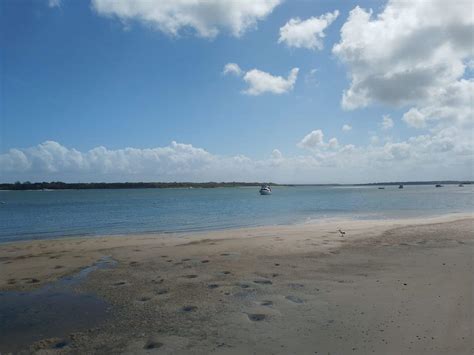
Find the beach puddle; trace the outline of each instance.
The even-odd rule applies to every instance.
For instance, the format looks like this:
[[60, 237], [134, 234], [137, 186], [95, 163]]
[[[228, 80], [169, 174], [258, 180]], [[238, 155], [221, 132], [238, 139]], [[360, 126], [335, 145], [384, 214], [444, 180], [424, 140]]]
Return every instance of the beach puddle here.
[[37, 290], [29, 292], [0, 292], [0, 353], [7, 352], [17, 352], [26, 348], [33, 343], [42, 339], [53, 338], [65, 338], [71, 333], [97, 326], [107, 315], [108, 305], [105, 301], [93, 295], [74, 292], [73, 287], [82, 281], [92, 272], [98, 269], [113, 266], [115, 262], [109, 258], [103, 258], [93, 265], [83, 269], [74, 275], [62, 278], [55, 282], [46, 285]]

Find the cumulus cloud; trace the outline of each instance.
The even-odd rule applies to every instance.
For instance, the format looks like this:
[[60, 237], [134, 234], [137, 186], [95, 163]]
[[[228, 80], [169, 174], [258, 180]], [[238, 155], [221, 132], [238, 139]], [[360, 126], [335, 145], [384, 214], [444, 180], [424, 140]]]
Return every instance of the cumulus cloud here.
[[275, 149], [272, 151], [271, 158], [277, 160], [282, 159], [283, 156], [280, 150], [276, 149]]
[[390, 130], [392, 127], [393, 129], [394, 123], [392, 119], [391, 119], [389, 115], [384, 115], [380, 124], [381, 128], [384, 130]]
[[185, 30], [192, 29], [199, 37], [214, 38], [222, 30], [230, 32], [234, 36], [239, 37], [248, 29], [256, 27], [257, 22], [267, 17], [280, 2], [280, 0], [243, 0], [233, 1], [211, 0], [130, 0], [92, 0], [92, 7], [96, 13], [102, 16], [117, 18], [124, 22], [137, 21], [170, 35], [177, 36]]
[[391, 0], [379, 15], [375, 16], [372, 11], [357, 7], [352, 10], [341, 30], [341, 40], [333, 48], [333, 53], [345, 63], [349, 69], [351, 81], [350, 87], [343, 93], [342, 106], [346, 109], [353, 109], [367, 106], [374, 102], [398, 106], [415, 105], [419, 106], [434, 102], [447, 93], [449, 87], [457, 84], [465, 71], [467, 59], [472, 58], [472, 38], [474, 18], [472, 14], [472, 4], [468, 1], [458, 1], [452, 2], [441, 0], [419, 1]]
[[307, 149], [314, 152], [317, 151], [321, 151], [329, 149], [335, 149], [339, 147], [339, 143], [336, 137], [331, 138], [327, 143], [324, 140], [324, 133], [319, 129], [314, 130], [305, 136], [297, 145], [298, 147]]
[[402, 119], [408, 124], [408, 126], [416, 128], [422, 128], [426, 127], [426, 119], [424, 115], [416, 108], [411, 108], [409, 111], [404, 114]]
[[398, 179], [399, 175], [406, 179], [472, 179], [473, 164], [472, 160], [473, 140], [458, 139], [462, 132], [446, 130], [432, 135], [421, 135], [397, 142], [387, 142], [381, 145], [356, 146], [351, 144], [340, 144], [336, 138], [331, 138], [326, 144], [322, 130], [315, 130], [303, 138], [299, 145], [309, 153], [303, 155], [285, 156], [277, 148], [265, 159], [252, 159], [243, 155], [227, 156], [216, 155], [201, 148], [186, 144], [173, 142], [168, 146], [144, 149], [128, 148], [111, 150], [101, 146], [82, 152], [53, 141], [48, 141], [29, 148], [14, 148], [0, 155], [0, 181], [28, 180], [33, 181], [227, 181], [274, 181], [292, 183], [345, 182], [349, 183]]
[[249, 71], [244, 75], [243, 80], [250, 86], [243, 92], [246, 94], [256, 96], [266, 93], [279, 94], [283, 94], [292, 91], [296, 82], [299, 70], [298, 68], [292, 68], [287, 78], [279, 76], [274, 76], [266, 72], [255, 69]]
[[[343, 108], [349, 110], [379, 104], [407, 109], [401, 118], [408, 126], [429, 131], [424, 135], [412, 137], [403, 142], [390, 142], [380, 145], [378, 137], [371, 137], [371, 146], [375, 161], [390, 160], [418, 161], [422, 167], [436, 161], [441, 165], [440, 156], [451, 160], [453, 165], [464, 164], [472, 168], [474, 118], [472, 104], [474, 93], [474, 80], [469, 76], [472, 59], [472, 34], [474, 30], [474, 17], [472, 13], [472, 4], [467, 1], [446, 2], [442, 0], [418, 1], [390, 0], [378, 15], [356, 6], [341, 29], [341, 39], [333, 48], [333, 53], [347, 66], [351, 82], [349, 88], [343, 92], [341, 103]], [[384, 118], [381, 124], [382, 129], [390, 129], [393, 125], [392, 118]]]
[[323, 132], [319, 129], [318, 130], [314, 130], [305, 136], [298, 144], [299, 147], [304, 148], [313, 148], [324, 145], [324, 136]]
[[344, 124], [342, 127], [342, 129], [344, 132], [348, 132], [348, 131], [352, 130], [352, 126], [348, 124]]
[[325, 36], [324, 30], [338, 17], [339, 13], [337, 10], [332, 13], [328, 13], [324, 14], [319, 17], [312, 17], [306, 20], [302, 20], [299, 18], [291, 18], [284, 26], [280, 28], [280, 36], [278, 42], [281, 43], [285, 43], [288, 47], [303, 48], [314, 50], [319, 49], [319, 50], [323, 49], [323, 40]]
[[257, 69], [253, 69], [246, 72], [243, 72], [237, 64], [233, 63], [227, 63], [224, 68], [223, 73], [226, 74], [232, 73], [238, 76], [243, 76], [243, 80], [248, 84], [248, 88], [243, 91], [244, 94], [255, 96], [261, 95], [265, 93], [277, 94], [277, 95], [286, 93], [293, 90], [295, 84], [298, 76], [299, 68], [293, 68], [288, 75], [287, 78], [280, 76], [275, 76], [266, 72]]
[[241, 76], [243, 72], [242, 71], [238, 64], [234, 63], [229, 63], [225, 65], [223, 72], [224, 75], [228, 74], [232, 74], [237, 76]]

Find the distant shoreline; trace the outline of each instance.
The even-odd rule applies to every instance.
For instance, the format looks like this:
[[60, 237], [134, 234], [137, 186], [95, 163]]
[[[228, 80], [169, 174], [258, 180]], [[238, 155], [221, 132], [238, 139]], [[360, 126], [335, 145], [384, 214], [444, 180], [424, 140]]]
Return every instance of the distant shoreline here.
[[[187, 182], [125, 182], [121, 183], [117, 182], [109, 183], [102, 182], [80, 183], [48, 182], [18, 182], [14, 183], [0, 183], [0, 190], [14, 190], [18, 191], [31, 190], [77, 190], [100, 189], [132, 189], [155, 188], [211, 188], [234, 187], [250, 187], [259, 186], [263, 184], [259, 182], [205, 182], [201, 183]], [[365, 183], [355, 184], [289, 184], [267, 183], [272, 186], [298, 187], [303, 186], [383, 186], [406, 185], [443, 185], [464, 184], [468, 185], [474, 183], [473, 181], [455, 180], [435, 181], [410, 181]]]

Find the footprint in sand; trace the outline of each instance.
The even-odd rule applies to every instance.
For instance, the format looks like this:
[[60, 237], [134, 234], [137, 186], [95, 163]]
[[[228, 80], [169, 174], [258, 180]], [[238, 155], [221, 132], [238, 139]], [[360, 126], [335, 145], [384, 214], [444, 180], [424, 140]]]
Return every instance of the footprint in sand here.
[[268, 285], [272, 285], [272, 281], [268, 280], [254, 280], [253, 282], [257, 284]]
[[148, 350], [161, 348], [164, 344], [160, 342], [152, 341], [148, 341], [144, 346], [143, 348]]
[[31, 284], [32, 284], [40, 282], [41, 281], [35, 278], [25, 278], [23, 279], [26, 283]]
[[167, 294], [170, 292], [166, 289], [163, 289], [156, 291], [157, 296], [158, 295], [162, 295]]
[[196, 306], [188, 305], [189, 306], [185, 306], [180, 309], [184, 312], [193, 312], [197, 310], [197, 307]]
[[266, 315], [262, 314], [249, 314], [247, 315], [249, 319], [249, 320], [254, 321], [262, 321], [266, 319]]
[[201, 263], [208, 263], [211, 261], [207, 260], [202, 260]]
[[129, 266], [138, 266], [139, 263], [135, 261], [133, 261], [129, 263]]
[[60, 341], [58, 342], [54, 344], [53, 343], [52, 349], [62, 349], [66, 347], [67, 345], [68, 347], [68, 342], [66, 341]]
[[273, 301], [268, 300], [264, 300], [260, 302], [260, 305], [265, 306], [273, 306]]
[[198, 275], [190, 274], [192, 275], [186, 275], [182, 277], [184, 277], [189, 279], [193, 279], [198, 277]]
[[65, 266], [59, 265], [57, 265], [53, 268], [56, 269], [60, 269], [64, 267]]
[[297, 304], [303, 304], [304, 302], [303, 300], [298, 297], [293, 295], [288, 295], [290, 296], [286, 296], [285, 298], [290, 301]]
[[223, 271], [222, 274], [227, 275], [231, 274], [231, 272], [229, 271]]
[[304, 288], [304, 285], [299, 283], [289, 283], [288, 286], [289, 288], [294, 289], [299, 289]]
[[152, 300], [150, 299], [152, 298], [145, 296], [142, 297], [137, 300], [141, 302], [146, 302], [150, 300]]
[[121, 281], [113, 283], [113, 286], [122, 286], [128, 284], [124, 281]]
[[210, 289], [215, 289], [219, 287], [219, 285], [217, 284], [209, 284], [207, 287]]

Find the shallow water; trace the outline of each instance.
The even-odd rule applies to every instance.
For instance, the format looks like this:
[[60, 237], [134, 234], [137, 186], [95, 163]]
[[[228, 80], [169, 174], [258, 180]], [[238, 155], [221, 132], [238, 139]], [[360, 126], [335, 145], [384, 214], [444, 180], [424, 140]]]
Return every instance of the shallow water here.
[[113, 266], [114, 262], [108, 258], [104, 258], [94, 265], [83, 269], [77, 274], [63, 278], [53, 283], [44, 286], [37, 290], [29, 292], [0, 292], [0, 352], [16, 352], [39, 340], [53, 337], [61, 339], [50, 344], [52, 349], [65, 348], [69, 345], [66, 337], [69, 333], [86, 329], [95, 326], [105, 319], [107, 315], [108, 305], [105, 301], [93, 295], [74, 292], [73, 287], [85, 279], [88, 274], [100, 268]]
[[404, 190], [395, 186], [388, 186], [383, 190], [373, 187], [275, 187], [272, 196], [260, 196], [257, 188], [175, 189], [82, 190], [44, 191], [0, 191], [0, 225], [0, 242], [19, 240], [40, 239], [71, 235], [96, 235], [161, 232], [197, 231], [252, 226], [298, 223], [330, 217], [343, 217], [365, 219], [431, 216], [459, 212], [472, 212], [474, 208], [474, 186], [447, 185], [441, 188], [430, 186], [405, 186]]

